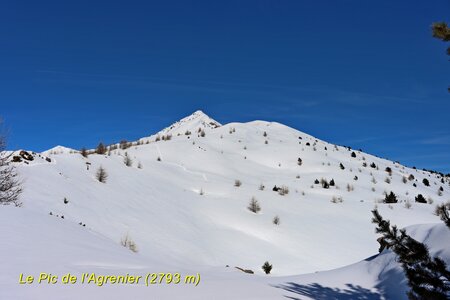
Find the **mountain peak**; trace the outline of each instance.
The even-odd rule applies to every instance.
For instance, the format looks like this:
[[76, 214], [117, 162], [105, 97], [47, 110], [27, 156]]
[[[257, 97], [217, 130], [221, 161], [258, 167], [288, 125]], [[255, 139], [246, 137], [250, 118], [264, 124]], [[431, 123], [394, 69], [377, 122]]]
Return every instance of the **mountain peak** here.
[[183, 134], [188, 131], [193, 132], [197, 131], [199, 129], [213, 129], [222, 126], [220, 123], [210, 117], [201, 110], [198, 110], [186, 117], [185, 117], [159, 132], [159, 134], [173, 134], [171, 135]]

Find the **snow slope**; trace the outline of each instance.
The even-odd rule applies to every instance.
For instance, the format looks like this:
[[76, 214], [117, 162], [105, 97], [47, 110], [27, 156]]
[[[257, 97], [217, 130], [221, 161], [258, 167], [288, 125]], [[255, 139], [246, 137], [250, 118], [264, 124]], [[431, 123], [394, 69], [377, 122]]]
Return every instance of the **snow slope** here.
[[[110, 272], [155, 269], [164, 272], [176, 269], [189, 273], [201, 272], [205, 279], [198, 287], [159, 287], [152, 290], [152, 294], [170, 298], [171, 293], [193, 299], [217, 298], [219, 289], [221, 295], [238, 299], [278, 299], [287, 292], [287, 288], [276, 288], [290, 281], [329, 284], [342, 289], [347, 284], [358, 284], [378, 293], [379, 276], [386, 277], [384, 268], [395, 264], [392, 254], [385, 253], [371, 260], [363, 260], [376, 254], [378, 247], [370, 212], [376, 204], [383, 216], [401, 227], [427, 223], [442, 223], [433, 213], [434, 205], [450, 199], [448, 178], [403, 166], [362, 152], [330, 144], [278, 123], [259, 121], [221, 125], [203, 113], [198, 111], [154, 135], [143, 138], [128, 149], [115, 149], [104, 155], [92, 154], [85, 158], [71, 149], [59, 148], [39, 154], [28, 164], [18, 163], [19, 172], [24, 180], [23, 208], [0, 208], [3, 235], [10, 245], [1, 247], [0, 264], [5, 265], [9, 272], [0, 274], [0, 283], [12, 298], [29, 299], [37, 287], [24, 288], [16, 284], [17, 274], [28, 268], [35, 273], [46, 267], [60, 273], [105, 271]], [[107, 286], [100, 289], [70, 289], [70, 293], [85, 298], [98, 292], [109, 297], [128, 295], [146, 295], [148, 288]], [[138, 253], [133, 253], [119, 244], [126, 234], [137, 243]], [[395, 191], [401, 202], [390, 205], [381, 203], [385, 192]], [[39, 295], [62, 295], [67, 285], [38, 290]], [[95, 173], [101, 165], [109, 173], [106, 183], [97, 182]], [[262, 210], [255, 215], [246, 208], [253, 197], [259, 202]], [[446, 235], [441, 225], [426, 225], [416, 233], [422, 238], [436, 226]], [[268, 259], [274, 267], [269, 279], [262, 273], [261, 266]], [[420, 192], [434, 204], [414, 203], [414, 198]], [[336, 185], [326, 189], [314, 181], [323, 179], [335, 181]], [[271, 190], [275, 185], [288, 187], [289, 193], [283, 196]], [[234, 266], [255, 270], [256, 275], [248, 275], [236, 270]], [[9, 260], [11, 248], [21, 261]], [[133, 160], [132, 167], [124, 164], [125, 154]], [[164, 135], [172, 135], [171, 140], [155, 140]], [[276, 215], [281, 219], [278, 226], [271, 223]], [[430, 181], [429, 187], [421, 183], [425, 177]], [[52, 261], [42, 258], [46, 250]], [[10, 236], [11, 228], [16, 228], [17, 235]], [[386, 167], [392, 168], [392, 176], [385, 171]], [[343, 281], [331, 281], [336, 275]], [[199, 133], [199, 128], [206, 133], [203, 138]], [[413, 174], [414, 180], [403, 180]], [[447, 260], [450, 254], [441, 251]], [[438, 195], [440, 185], [445, 191]], [[236, 179], [243, 184], [235, 187]], [[393, 266], [394, 276], [400, 276]], [[356, 261], [362, 262], [344, 268]]]

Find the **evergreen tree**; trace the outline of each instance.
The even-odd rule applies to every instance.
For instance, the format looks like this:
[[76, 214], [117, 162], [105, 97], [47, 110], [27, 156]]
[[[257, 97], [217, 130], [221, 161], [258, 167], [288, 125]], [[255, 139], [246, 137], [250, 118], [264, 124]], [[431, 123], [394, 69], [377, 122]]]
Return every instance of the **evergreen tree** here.
[[422, 203], [427, 203], [426, 199], [424, 198], [422, 194], [418, 194], [415, 198], [415, 202]]
[[105, 169], [104, 169], [101, 165], [97, 171], [96, 176], [96, 177], [98, 181], [102, 183], [106, 183], [106, 180], [108, 176], [108, 174], [107, 174]]
[[385, 197], [384, 203], [397, 203], [398, 201], [396, 195], [391, 191], [389, 195], [388, 193]]
[[450, 202], [448, 202], [437, 206], [435, 212], [436, 215], [440, 217], [442, 221], [446, 224], [446, 225], [450, 230]]
[[263, 264], [262, 268], [263, 270], [266, 274], [270, 274], [270, 273], [272, 269], [272, 265], [267, 261]]
[[423, 181], [422, 181], [425, 186], [430, 186], [429, 180], [426, 178], [424, 178]]
[[253, 197], [252, 198], [247, 208], [254, 213], [258, 213], [261, 209], [261, 208], [257, 200]]
[[373, 215], [372, 223], [377, 224], [376, 232], [382, 234], [382, 241], [398, 256], [398, 260], [401, 264], [407, 278], [410, 289], [407, 296], [411, 300], [448, 300], [450, 295], [450, 271], [448, 270], [444, 261], [438, 257], [431, 257], [426, 245], [415, 240], [408, 235], [404, 229], [398, 229], [395, 225], [391, 226], [389, 220], [384, 220], [376, 209], [372, 211]]

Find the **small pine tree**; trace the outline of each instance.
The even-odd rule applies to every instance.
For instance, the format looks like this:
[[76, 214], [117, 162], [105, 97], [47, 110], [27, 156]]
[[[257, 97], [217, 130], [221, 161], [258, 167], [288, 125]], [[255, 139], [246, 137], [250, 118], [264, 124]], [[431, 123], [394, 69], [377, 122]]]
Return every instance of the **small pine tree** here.
[[424, 178], [423, 181], [422, 181], [425, 186], [430, 186], [429, 180], [426, 178]]
[[398, 202], [397, 197], [392, 191], [388, 194], [386, 194], [384, 201], [384, 203], [396, 203]]
[[263, 264], [262, 268], [265, 273], [266, 274], [270, 274], [270, 273], [272, 269], [272, 265], [267, 261]]
[[258, 202], [255, 197], [252, 197], [252, 198], [247, 208], [252, 212], [254, 213], [258, 213], [261, 209], [261, 208]]
[[353, 158], [356, 158], [356, 153], [353, 151], [351, 154], [352, 159]]
[[344, 170], [345, 168], [343, 164], [341, 162], [340, 164], [340, 169]]
[[105, 169], [101, 166], [100, 166], [97, 171], [96, 173], [96, 177], [98, 181], [102, 183], [106, 183], [106, 182], [108, 175]]
[[373, 162], [372, 162], [370, 166], [372, 168], [377, 168], [376, 164]]
[[335, 186], [335, 183], [334, 179], [331, 179], [329, 183], [330, 186]]
[[427, 203], [427, 202], [423, 195], [422, 194], [418, 194], [415, 198], [415, 202], [422, 203]]

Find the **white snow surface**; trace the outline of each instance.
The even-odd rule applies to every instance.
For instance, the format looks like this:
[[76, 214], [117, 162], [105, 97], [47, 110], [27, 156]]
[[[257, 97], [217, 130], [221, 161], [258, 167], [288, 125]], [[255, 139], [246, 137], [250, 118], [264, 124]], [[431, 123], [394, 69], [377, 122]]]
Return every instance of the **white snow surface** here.
[[[72, 149], [59, 146], [35, 156], [34, 161], [17, 163], [19, 173], [23, 181], [22, 207], [0, 206], [0, 230], [2, 241], [0, 248], [0, 299], [144, 299], [405, 299], [406, 281], [393, 253], [386, 251], [379, 254], [370, 212], [376, 205], [382, 216], [400, 227], [405, 227], [418, 240], [426, 242], [432, 252], [450, 263], [450, 232], [433, 213], [435, 205], [450, 199], [449, 182], [442, 183], [436, 174], [414, 169], [355, 150], [333, 145], [281, 124], [262, 121], [221, 125], [202, 112], [198, 111], [154, 135], [139, 140], [144, 144], [113, 150], [110, 155], [91, 154], [86, 159]], [[197, 287], [189, 285], [106, 285], [19, 284], [19, 273], [37, 276], [41, 272], [50, 272], [57, 275], [91, 273], [102, 275], [134, 274], [139, 275], [155, 272], [179, 272], [183, 274], [201, 274], [202, 280]], [[395, 191], [400, 203], [388, 205], [381, 203], [385, 192]], [[135, 253], [119, 244], [126, 234], [136, 243], [139, 252]], [[96, 180], [96, 171], [101, 165], [109, 175], [105, 184]], [[253, 197], [260, 203], [261, 211], [255, 214], [246, 208]], [[289, 194], [282, 196], [271, 190], [275, 185], [289, 187]], [[266, 260], [273, 264], [272, 274], [266, 276], [260, 268]], [[336, 185], [326, 189], [313, 181], [323, 179], [335, 181]], [[414, 197], [420, 193], [433, 204], [414, 203]], [[172, 140], [155, 142], [155, 136], [172, 134]], [[129, 168], [124, 163], [125, 153], [134, 161]], [[254, 275], [242, 273], [235, 266], [255, 271]], [[274, 225], [272, 221], [275, 216], [280, 217], [280, 225]], [[430, 181], [429, 188], [422, 183], [424, 177]], [[198, 127], [206, 132], [203, 138], [198, 133]], [[438, 195], [439, 186], [445, 187], [442, 195]], [[415, 179], [403, 182], [411, 173]], [[235, 187], [235, 180], [242, 181], [242, 186]], [[387, 166], [392, 169], [391, 177], [385, 170]], [[378, 168], [369, 167], [373, 161]]]

